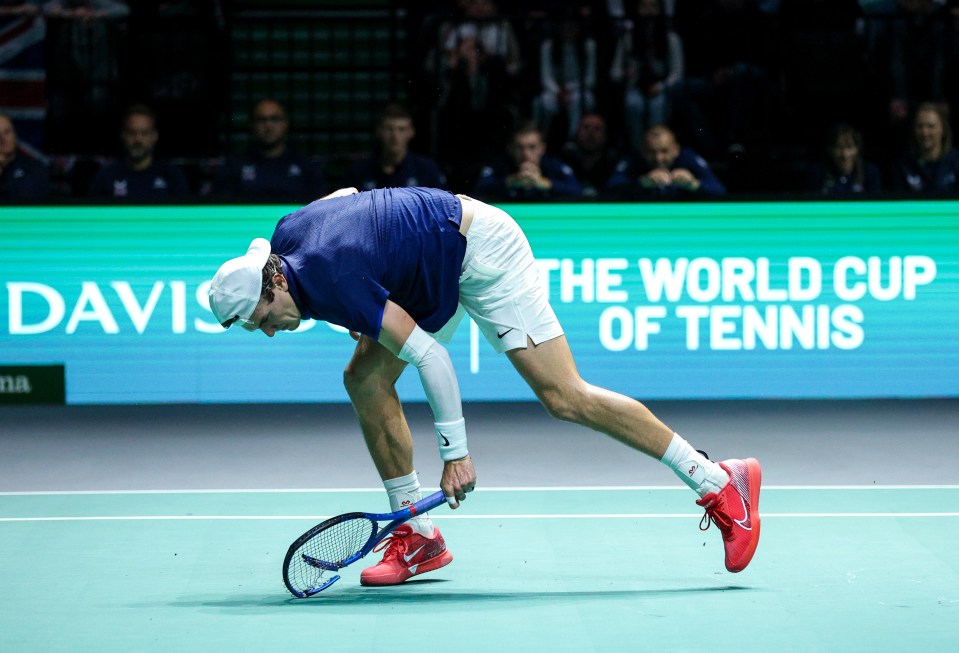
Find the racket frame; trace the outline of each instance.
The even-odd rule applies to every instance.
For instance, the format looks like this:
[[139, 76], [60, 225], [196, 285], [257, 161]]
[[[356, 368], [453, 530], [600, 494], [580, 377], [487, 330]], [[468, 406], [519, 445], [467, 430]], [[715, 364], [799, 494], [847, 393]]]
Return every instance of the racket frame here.
[[[302, 590], [293, 587], [289, 577], [290, 566], [297, 554], [301, 556], [303, 562], [311, 566], [335, 572], [363, 558], [369, 553], [396, 528], [417, 515], [425, 513], [447, 501], [443, 491], [438, 491], [407, 507], [391, 513], [378, 514], [358, 512], [346, 513], [332, 517], [314, 526], [294, 541], [289, 547], [283, 563], [283, 582], [295, 598], [307, 598], [315, 595], [332, 585], [340, 576], [334, 575], [318, 587]], [[320, 560], [299, 552], [300, 548], [310, 540], [318, 536], [331, 527], [352, 519], [365, 519], [371, 523], [371, 534], [365, 545], [339, 563]], [[379, 522], [389, 522], [378, 529]]]

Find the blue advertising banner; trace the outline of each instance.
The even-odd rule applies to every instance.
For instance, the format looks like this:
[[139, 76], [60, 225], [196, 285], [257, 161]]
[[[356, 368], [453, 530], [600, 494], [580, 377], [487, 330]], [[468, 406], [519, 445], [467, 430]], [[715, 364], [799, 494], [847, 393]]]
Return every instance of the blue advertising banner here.
[[[503, 205], [528, 234], [552, 303], [563, 324], [582, 375], [589, 381], [643, 399], [740, 398], [842, 398], [959, 396], [959, 202], [925, 202]], [[0, 366], [63, 365], [68, 403], [347, 401], [341, 377], [354, 343], [342, 329], [325, 323], [304, 323], [298, 331], [271, 338], [234, 329], [224, 333], [209, 312], [205, 289], [220, 263], [243, 252], [253, 236], [267, 237], [290, 206], [170, 206], [162, 207], [0, 207]], [[465, 400], [526, 400], [534, 397], [503, 356], [496, 356], [467, 319], [449, 345]], [[423, 400], [416, 374], [406, 373], [398, 387], [404, 400]], [[19, 387], [13, 380], [0, 380], [0, 389]]]

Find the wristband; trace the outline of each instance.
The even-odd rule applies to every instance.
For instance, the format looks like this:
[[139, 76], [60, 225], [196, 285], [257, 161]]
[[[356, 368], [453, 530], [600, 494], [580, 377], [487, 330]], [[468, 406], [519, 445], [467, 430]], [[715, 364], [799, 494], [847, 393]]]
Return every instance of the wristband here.
[[460, 459], [468, 456], [465, 422], [464, 417], [458, 420], [447, 422], [435, 422], [434, 426], [441, 458], [444, 462]]

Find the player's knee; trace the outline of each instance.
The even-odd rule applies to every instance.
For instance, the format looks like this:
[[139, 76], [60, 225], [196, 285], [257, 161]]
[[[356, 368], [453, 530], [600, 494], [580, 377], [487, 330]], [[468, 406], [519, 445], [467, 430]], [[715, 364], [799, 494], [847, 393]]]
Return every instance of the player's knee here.
[[404, 366], [394, 366], [383, 365], [362, 357], [354, 357], [343, 371], [343, 381], [345, 389], [352, 400], [361, 399], [371, 396], [380, 396], [382, 392], [389, 391], [395, 384]]
[[365, 366], [351, 361], [344, 370], [343, 375], [343, 383], [347, 392], [350, 397], [359, 396], [363, 394], [367, 389], [372, 377], [369, 369]]
[[540, 400], [549, 414], [553, 417], [560, 420], [575, 423], [580, 421], [582, 417], [581, 403], [578, 399], [578, 394], [570, 389], [558, 388], [547, 389], [543, 391], [538, 395]]

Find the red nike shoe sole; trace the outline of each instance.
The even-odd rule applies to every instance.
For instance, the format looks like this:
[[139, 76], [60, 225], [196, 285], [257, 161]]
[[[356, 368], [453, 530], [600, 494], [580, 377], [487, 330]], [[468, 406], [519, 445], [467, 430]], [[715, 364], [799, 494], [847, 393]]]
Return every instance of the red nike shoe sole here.
[[416, 573], [409, 573], [408, 568], [400, 579], [386, 578], [361, 578], [361, 584], [365, 586], [385, 586], [401, 584], [413, 576], [417, 576], [443, 567], [452, 562], [453, 557], [450, 551], [446, 550], [444, 553], [417, 566]]

